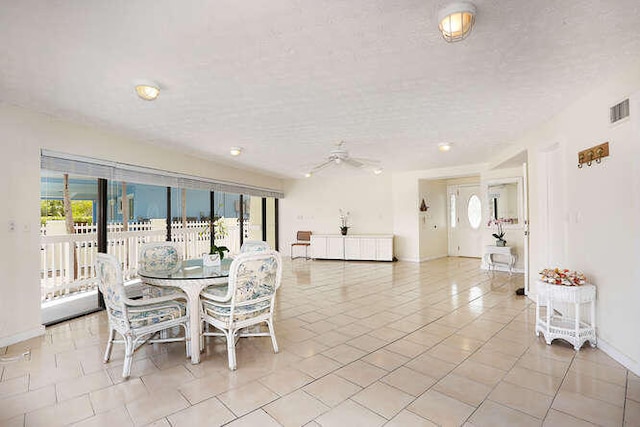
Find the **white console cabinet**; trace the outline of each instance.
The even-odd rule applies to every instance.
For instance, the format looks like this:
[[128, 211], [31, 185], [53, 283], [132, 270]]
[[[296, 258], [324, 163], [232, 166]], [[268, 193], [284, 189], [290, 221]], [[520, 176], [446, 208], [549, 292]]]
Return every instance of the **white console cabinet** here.
[[344, 259], [344, 242], [342, 236], [335, 235], [311, 235], [311, 258], [328, 259]]
[[311, 237], [311, 252], [313, 258], [324, 259], [360, 260], [393, 261], [393, 235], [352, 235], [348, 236], [334, 235], [316, 235], [314, 233]]
[[343, 259], [345, 251], [344, 250], [344, 244], [343, 239], [339, 236], [326, 236], [327, 248], [327, 259]]

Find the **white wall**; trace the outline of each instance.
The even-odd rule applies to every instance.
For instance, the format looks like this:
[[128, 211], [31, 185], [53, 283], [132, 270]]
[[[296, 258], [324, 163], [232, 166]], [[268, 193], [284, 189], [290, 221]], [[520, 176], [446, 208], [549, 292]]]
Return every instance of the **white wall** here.
[[[550, 222], [559, 224], [557, 233], [565, 234], [561, 240], [566, 247], [565, 254], [561, 256], [562, 267], [583, 271], [597, 287], [597, 330], [599, 346], [640, 375], [640, 340], [638, 330], [640, 323], [640, 265], [638, 258], [640, 251], [639, 223], [640, 213], [640, 63], [634, 68], [614, 79], [609, 79], [546, 124], [528, 133], [517, 143], [528, 148], [530, 184], [531, 258], [532, 281], [537, 278], [536, 272], [547, 265], [548, 242], [544, 239], [542, 225], [549, 221], [541, 216], [541, 204], [546, 202], [540, 197], [543, 183], [550, 179], [550, 185], [561, 188], [564, 203], [549, 208]], [[577, 169], [577, 152], [606, 141], [610, 142], [610, 156], [601, 163]], [[609, 107], [631, 95], [631, 119], [617, 125], [609, 125]], [[546, 174], [541, 166], [547, 147], [558, 143], [557, 159], [560, 170], [555, 170], [553, 174]]]
[[[39, 147], [25, 143], [19, 132], [14, 132], [11, 124], [4, 115], [0, 114], [0, 136], [4, 161], [0, 171], [0, 198], [2, 205], [0, 212], [0, 271], [2, 275], [0, 282], [0, 346], [4, 346], [42, 333], [40, 309], [39, 255], [39, 189]], [[12, 233], [8, 227], [9, 220], [15, 222], [15, 229]], [[31, 129], [24, 130], [31, 134]]]
[[[378, 176], [364, 173], [340, 174], [332, 175], [330, 170], [306, 179], [284, 181], [285, 198], [280, 201], [280, 231], [279, 236], [281, 252], [289, 251], [290, 243], [294, 241], [297, 230], [310, 230], [317, 234], [339, 234], [339, 209], [343, 209], [351, 212], [351, 226], [348, 234], [394, 234], [394, 255], [400, 260], [418, 262], [423, 258], [421, 254], [421, 221], [419, 215], [419, 207], [421, 199], [420, 186], [421, 180], [436, 180], [442, 178], [459, 177], [473, 173], [478, 174], [485, 165], [467, 165], [462, 167], [395, 173], [386, 172]], [[442, 232], [446, 243], [446, 213], [443, 219], [440, 211], [430, 224], [438, 223], [438, 236]], [[438, 256], [447, 254], [447, 249], [440, 250], [441, 240], [434, 251]], [[477, 178], [458, 178], [455, 182], [463, 183], [473, 179], [477, 182]], [[446, 212], [446, 194], [443, 208]], [[432, 257], [428, 253], [424, 257]]]
[[[0, 104], [0, 134], [4, 161], [0, 173], [1, 190], [0, 197], [4, 204], [0, 212], [0, 269], [2, 275], [0, 289], [0, 347], [41, 333], [39, 264], [40, 148], [68, 153], [135, 164], [187, 174], [282, 190], [281, 180], [232, 168], [171, 150], [165, 149], [113, 135], [80, 125], [73, 124], [19, 108]], [[16, 229], [12, 232], [8, 231], [8, 221], [15, 221]]]
[[300, 230], [309, 230], [316, 234], [340, 234], [340, 209], [350, 212], [350, 223], [349, 234], [391, 234], [393, 230], [393, 213], [391, 203], [391, 177], [387, 174], [375, 175], [362, 172], [347, 176], [333, 176], [328, 169], [323, 175], [319, 174], [307, 179], [292, 180], [286, 181], [284, 186], [285, 198], [279, 201], [279, 241], [281, 253], [288, 254], [291, 242], [296, 241], [296, 232]]
[[448, 210], [447, 189], [447, 180], [419, 180], [419, 200], [425, 199], [428, 209], [426, 212], [419, 212], [419, 230], [420, 260], [424, 261], [448, 256], [448, 229], [447, 214]]
[[395, 255], [399, 260], [416, 262], [420, 261], [419, 209], [419, 179], [415, 177], [406, 178], [403, 174], [394, 174], [392, 178], [392, 186], [393, 226]]

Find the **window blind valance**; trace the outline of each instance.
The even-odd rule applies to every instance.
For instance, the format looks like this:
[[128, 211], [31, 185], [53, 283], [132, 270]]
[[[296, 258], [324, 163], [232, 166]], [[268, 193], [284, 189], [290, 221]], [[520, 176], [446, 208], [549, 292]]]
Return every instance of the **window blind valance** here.
[[260, 197], [284, 198], [284, 194], [280, 191], [194, 176], [186, 175], [163, 170], [127, 164], [56, 152], [42, 149], [41, 154], [41, 169], [77, 175], [87, 176], [111, 180], [179, 188], [183, 188], [250, 195]]

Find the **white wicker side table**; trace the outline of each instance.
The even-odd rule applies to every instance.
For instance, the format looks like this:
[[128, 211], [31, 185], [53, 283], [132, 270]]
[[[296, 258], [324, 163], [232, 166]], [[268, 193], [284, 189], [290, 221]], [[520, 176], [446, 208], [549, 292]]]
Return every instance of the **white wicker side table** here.
[[[536, 337], [542, 332], [548, 345], [555, 339], [564, 339], [573, 345], [577, 352], [585, 342], [589, 341], [591, 347], [596, 347], [595, 314], [596, 289], [594, 285], [586, 284], [579, 286], [570, 286], [549, 284], [542, 281], [537, 281], [536, 324]], [[556, 314], [554, 314], [553, 303], [573, 304], [575, 314], [573, 318]], [[583, 305], [588, 305], [589, 315], [589, 322], [581, 319], [581, 309]], [[541, 316], [541, 306], [546, 306], [545, 314]]]

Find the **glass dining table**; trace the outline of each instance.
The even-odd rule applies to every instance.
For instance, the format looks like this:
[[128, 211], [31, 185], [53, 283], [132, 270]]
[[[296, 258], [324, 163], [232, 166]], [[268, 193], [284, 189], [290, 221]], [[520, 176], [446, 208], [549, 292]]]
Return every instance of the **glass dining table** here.
[[[200, 362], [200, 345], [201, 327], [200, 304], [200, 292], [205, 288], [212, 285], [225, 286], [228, 282], [229, 269], [232, 259], [224, 258], [219, 266], [212, 267], [204, 266], [202, 259], [194, 259], [183, 261], [181, 267], [176, 271], [171, 273], [165, 272], [140, 272], [139, 275], [143, 283], [155, 286], [179, 288], [186, 294], [190, 320], [191, 358], [191, 363], [196, 364]], [[195, 347], [199, 351], [194, 351]]]

